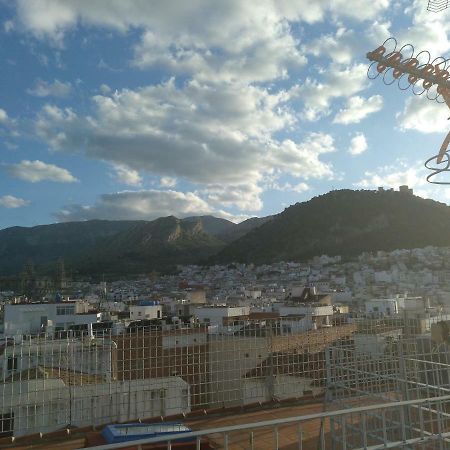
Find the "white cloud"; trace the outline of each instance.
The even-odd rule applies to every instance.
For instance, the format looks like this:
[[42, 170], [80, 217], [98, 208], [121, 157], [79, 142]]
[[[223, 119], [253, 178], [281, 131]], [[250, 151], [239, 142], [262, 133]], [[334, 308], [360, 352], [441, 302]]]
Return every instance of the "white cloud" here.
[[56, 79], [52, 82], [47, 82], [40, 79], [37, 79], [33, 87], [33, 88], [27, 90], [28, 94], [38, 97], [46, 97], [50, 96], [63, 98], [68, 96], [70, 93], [72, 88], [71, 83], [67, 82], [67, 83], [62, 82]]
[[78, 181], [68, 170], [52, 164], [48, 164], [38, 160], [32, 161], [28, 160], [24, 160], [20, 162], [21, 163], [8, 165], [8, 172], [13, 176], [22, 180], [33, 183], [44, 181], [50, 181], [66, 183], [70, 183]]
[[[203, 0], [185, 3], [172, 0], [164, 2], [127, 2], [112, 0], [108, 2], [37, 0], [31, 3], [18, 0], [16, 23], [39, 39], [49, 39], [62, 46], [65, 34], [78, 27], [103, 27], [123, 33], [132, 30], [138, 37], [132, 48], [132, 65], [146, 69], [153, 66], [180, 77], [162, 84], [133, 89], [123, 89], [113, 92], [105, 84], [99, 87], [100, 95], [93, 97], [93, 108], [88, 113], [46, 105], [36, 119], [36, 132], [54, 150], [84, 153], [88, 156], [127, 168], [126, 178], [134, 170], [136, 186], [141, 173], [148, 172], [160, 178], [162, 187], [173, 187], [164, 181], [173, 178], [194, 183], [192, 190], [212, 196], [212, 200], [244, 210], [261, 206], [264, 176], [274, 171], [297, 178], [291, 185], [301, 190], [306, 179], [333, 177], [333, 167], [323, 159], [326, 153], [335, 150], [332, 137], [326, 133], [300, 134], [297, 127], [300, 114], [294, 110], [294, 101], [304, 101], [303, 117], [313, 121], [331, 113], [335, 99], [354, 96], [368, 85], [365, 64], [351, 64], [352, 52], [363, 46], [357, 34], [342, 24], [344, 19], [374, 22], [389, 5], [389, 0], [336, 0], [300, 1], [280, 0], [210, 2]], [[318, 69], [321, 74], [297, 87], [298, 68], [305, 65], [307, 47], [300, 30], [302, 23], [316, 23], [327, 20], [338, 30], [312, 44], [310, 52], [331, 57], [338, 63], [350, 65]], [[260, 83], [282, 79], [285, 90], [279, 92], [276, 84]]]
[[379, 95], [375, 95], [368, 98], [364, 98], [359, 96], [350, 97], [347, 101], [345, 107], [338, 112], [334, 118], [333, 123], [346, 124], [358, 123], [369, 115], [382, 109], [383, 105], [383, 98]]
[[257, 173], [261, 166], [257, 159], [261, 146], [268, 148], [272, 133], [292, 124], [296, 120], [284, 103], [285, 93], [271, 95], [266, 91], [255, 87], [239, 88], [232, 86], [223, 88], [201, 85], [193, 81], [179, 90], [172, 80], [165, 84], [148, 87], [134, 91], [125, 89], [110, 96], [94, 96], [95, 113], [87, 119], [77, 116], [72, 110], [46, 106], [37, 120], [37, 131], [54, 149], [78, 150], [83, 144], [89, 156], [125, 164], [137, 170], [144, 170], [167, 176], [182, 176], [196, 182], [209, 183], [219, 178], [225, 182], [241, 181], [250, 172]]
[[[197, 80], [220, 82], [246, 82], [265, 81], [287, 77], [287, 67], [300, 67], [306, 63], [306, 58], [298, 49], [298, 43], [290, 33], [287, 24], [256, 21], [242, 24], [238, 21], [233, 20], [233, 26], [229, 26], [228, 35], [217, 36], [216, 42], [209, 40], [211, 36], [197, 36], [183, 34], [173, 35], [172, 30], [165, 36], [153, 31], [146, 31], [143, 35], [141, 41], [134, 49], [134, 65], [141, 68], [156, 67], [163, 67], [172, 73], [193, 74]], [[242, 33], [238, 30], [241, 26], [245, 27]]]
[[0, 206], [2, 207], [11, 209], [25, 206], [29, 204], [29, 201], [9, 195], [5, 195], [0, 197]]
[[160, 182], [160, 186], [163, 187], [174, 187], [177, 183], [177, 182], [176, 178], [165, 176], [166, 177], [161, 177]]
[[412, 24], [407, 28], [399, 30], [396, 34], [398, 41], [400, 45], [410, 43], [414, 45], [417, 53], [422, 50], [428, 50], [431, 54], [431, 60], [439, 56], [444, 56], [450, 49], [450, 43], [448, 36], [450, 29], [450, 12], [446, 10], [438, 14], [431, 13], [425, 9], [422, 0], [414, 0], [406, 9], [406, 13], [411, 16]]
[[[433, 173], [425, 167], [422, 161], [413, 161], [401, 159], [397, 159], [394, 164], [377, 167], [372, 171], [365, 172], [364, 177], [356, 183], [354, 183], [354, 187], [374, 189], [381, 187], [398, 189], [399, 186], [406, 185], [414, 189], [414, 194], [424, 198], [428, 198], [440, 201], [447, 202], [450, 198], [450, 193], [447, 185], [441, 186], [427, 182], [426, 177]], [[432, 181], [449, 182], [448, 173], [444, 172], [433, 177]]]
[[[36, 0], [31, 3], [26, 0], [19, 0], [17, 10], [19, 18], [27, 29], [39, 36], [53, 36], [60, 37], [62, 33], [80, 23], [90, 25], [103, 26], [123, 31], [133, 27], [157, 28], [161, 31], [178, 30], [184, 33], [189, 31], [198, 33], [200, 29], [212, 39], [224, 33], [228, 37], [230, 22], [238, 21], [251, 24], [261, 22], [269, 26], [271, 21], [276, 21], [285, 18], [290, 21], [301, 21], [312, 23], [323, 21], [326, 15], [330, 14], [335, 18], [347, 17], [358, 21], [375, 20], [389, 5], [389, 0], [336, 0], [332, 2], [328, 0], [318, 0], [312, 3], [308, 0], [301, 0], [294, 2], [290, 0], [261, 0], [257, 2], [233, 0], [213, 5], [205, 0], [200, 0], [187, 4], [183, 4], [176, 0], [168, 0], [162, 3], [140, 2], [125, 3], [121, 0], [111, 0], [107, 2], [94, 2], [87, 0], [79, 0], [75, 2], [68, 2], [64, 0]], [[264, 28], [259, 27], [254, 31], [255, 35]], [[235, 29], [243, 34], [245, 30]]]
[[117, 91], [109, 96], [94, 96], [94, 112], [87, 117], [77, 115], [72, 109], [61, 109], [47, 104], [36, 119], [37, 134], [56, 150], [73, 152], [84, 151], [90, 157], [124, 165], [136, 171], [146, 171], [158, 176], [183, 178], [194, 183], [213, 186], [220, 182], [224, 186], [234, 186], [238, 192], [242, 184], [254, 184], [253, 193], [257, 190], [256, 186], [263, 175], [276, 169], [303, 179], [329, 177], [332, 173], [331, 165], [320, 160], [323, 154], [334, 151], [333, 140], [328, 134], [310, 133], [300, 143], [287, 139], [280, 141], [273, 136], [279, 131], [292, 128], [296, 123], [296, 118], [287, 103], [293, 95], [291, 91], [273, 92], [261, 87], [227, 84], [218, 86], [191, 81], [178, 89], [172, 79], [166, 83], [134, 90]]
[[0, 124], [2, 123], [6, 123], [8, 120], [8, 116], [5, 110], [4, 110], [0, 108]]
[[448, 108], [445, 104], [440, 104], [434, 101], [429, 100], [424, 96], [413, 96], [406, 100], [404, 110], [396, 116], [401, 130], [415, 130], [424, 133], [442, 133], [447, 131], [449, 124], [448, 120], [449, 115]]
[[205, 190], [202, 193], [206, 195], [209, 202], [215, 205], [220, 205], [226, 207], [236, 207], [241, 210], [250, 211], [258, 211], [262, 209], [263, 203], [260, 197], [263, 189], [255, 183], [245, 183], [243, 184], [230, 186], [216, 185], [211, 185]]
[[358, 51], [363, 49], [365, 43], [359, 34], [355, 35], [354, 31], [339, 27], [335, 34], [324, 34], [306, 45], [305, 51], [312, 54], [317, 57], [325, 55], [336, 63], [341, 64], [350, 64]]
[[273, 169], [288, 173], [293, 176], [307, 180], [325, 178], [332, 179], [333, 173], [331, 164], [325, 163], [319, 159], [321, 155], [336, 151], [332, 136], [322, 133], [309, 133], [302, 143], [297, 143], [288, 139], [283, 141], [271, 152], [270, 156], [272, 163], [268, 165]]
[[101, 84], [100, 88], [99, 89], [101, 93], [105, 95], [110, 93], [111, 92], [111, 88], [106, 84]]
[[370, 42], [377, 47], [383, 43], [387, 39], [393, 35], [390, 30], [391, 26], [391, 22], [387, 21], [377, 21], [379, 20], [373, 22], [370, 26], [368, 30], [367, 36]]
[[[252, 1], [230, 0], [220, 3], [201, 0], [182, 4], [177, 0], [161, 2], [124, 2], [120, 0], [111, 0], [107, 2], [91, 2], [87, 0], [72, 2], [61, 0], [18, 0], [17, 15], [21, 26], [39, 38], [49, 38], [54, 44], [62, 46], [65, 33], [79, 25], [105, 27], [123, 33], [130, 29], [142, 30], [141, 39], [134, 49], [134, 63], [140, 67], [164, 67], [172, 73], [184, 73], [193, 74], [197, 80], [256, 81], [266, 81], [287, 76], [288, 69], [305, 64], [306, 60], [299, 48], [299, 43], [292, 31], [293, 25], [301, 22], [314, 23], [330, 18], [336, 23], [345, 18], [361, 22], [376, 19], [389, 6], [389, 0], [333, 0], [318, 0], [314, 2], [307, 0], [268, 0]], [[341, 53], [339, 46], [326, 50], [332, 55]]]
[[172, 215], [181, 218], [197, 215], [213, 215], [235, 221], [242, 218], [212, 207], [195, 193], [189, 192], [181, 192], [170, 190], [165, 191], [159, 190], [144, 190], [140, 191], [126, 191], [102, 195], [93, 206], [69, 205], [55, 215], [59, 221], [72, 221], [96, 219], [103, 219], [116, 220], [120, 219], [149, 220]]
[[426, 169], [424, 168], [422, 163], [413, 163], [402, 161], [397, 161], [396, 164], [379, 167], [373, 171], [366, 171], [364, 174], [364, 178], [355, 183], [355, 186], [365, 188], [375, 188], [380, 187], [391, 188], [397, 188], [401, 185], [407, 185], [414, 188], [425, 186], [427, 184], [426, 179]]
[[359, 155], [363, 153], [367, 150], [368, 146], [365, 136], [363, 133], [357, 133], [352, 139], [351, 138], [350, 147], [348, 151], [350, 154], [354, 156]]
[[117, 180], [121, 183], [126, 184], [132, 186], [140, 186], [142, 183], [142, 178], [137, 170], [131, 169], [125, 165], [121, 164], [114, 164], [113, 167]]
[[8, 33], [14, 30], [15, 29], [15, 25], [13, 21], [11, 20], [6, 20], [3, 24], [3, 28], [5, 33]]
[[310, 190], [310, 186], [306, 183], [302, 182], [294, 185], [288, 182], [283, 183], [285, 184], [279, 184], [278, 182], [274, 182], [268, 185], [269, 190], [270, 189], [282, 191], [291, 191], [299, 193], [303, 193], [309, 190]]
[[19, 19], [24, 27], [40, 38], [49, 37], [55, 44], [62, 45], [64, 32], [80, 23], [111, 28], [123, 32], [131, 28], [143, 29], [142, 37], [135, 49], [134, 63], [140, 67], [156, 66], [169, 68], [172, 73], [194, 73], [197, 79], [210, 79], [217, 77], [226, 80], [268, 80], [286, 75], [286, 66], [304, 64], [305, 59], [297, 48], [298, 44], [290, 31], [289, 24], [279, 7], [270, 0], [259, 2], [242, 2], [235, 0], [214, 4], [204, 0], [182, 5], [177, 0], [161, 3], [140, 2], [128, 4], [118, 1], [103, 3], [51, 1], [37, 1], [31, 3], [19, 0], [17, 12]]
[[303, 85], [296, 91], [303, 101], [305, 106], [303, 113], [304, 119], [312, 121], [316, 120], [331, 113], [331, 104], [332, 100], [340, 97], [350, 97], [355, 94], [366, 88], [368, 83], [367, 76], [367, 67], [363, 64], [356, 64], [346, 67], [340, 70], [330, 70], [325, 71], [324, 81], [321, 82], [315, 79], [307, 78]]

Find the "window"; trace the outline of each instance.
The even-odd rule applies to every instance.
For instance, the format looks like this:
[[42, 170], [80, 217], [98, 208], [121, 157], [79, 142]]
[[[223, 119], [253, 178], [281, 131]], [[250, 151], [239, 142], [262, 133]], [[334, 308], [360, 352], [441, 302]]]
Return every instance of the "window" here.
[[75, 305], [58, 305], [56, 309], [56, 314], [59, 315], [71, 315], [75, 313]]
[[12, 436], [13, 435], [14, 425], [14, 415], [12, 412], [8, 414], [0, 414], [0, 437]]
[[161, 318], [161, 312], [159, 309], [157, 312], [157, 318]]
[[17, 369], [17, 357], [8, 357], [7, 366], [8, 371], [16, 371]]

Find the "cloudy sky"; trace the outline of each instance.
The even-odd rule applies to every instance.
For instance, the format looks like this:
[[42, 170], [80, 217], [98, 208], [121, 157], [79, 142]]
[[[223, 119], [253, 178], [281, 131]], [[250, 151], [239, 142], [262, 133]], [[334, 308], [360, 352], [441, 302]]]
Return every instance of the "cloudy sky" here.
[[448, 107], [368, 78], [365, 54], [391, 36], [430, 51], [433, 57], [450, 54], [450, 18], [446, 12], [438, 14], [426, 12], [427, 0], [223, 0], [159, 1], [145, 0], [0, 0], [0, 87], [0, 228], [16, 225], [28, 226], [59, 221], [95, 219], [151, 219], [172, 214], [181, 217], [211, 213], [234, 221], [275, 213], [287, 206], [334, 189], [387, 187], [410, 184], [420, 195], [450, 202], [450, 188], [427, 184], [423, 161], [436, 154], [450, 126]]

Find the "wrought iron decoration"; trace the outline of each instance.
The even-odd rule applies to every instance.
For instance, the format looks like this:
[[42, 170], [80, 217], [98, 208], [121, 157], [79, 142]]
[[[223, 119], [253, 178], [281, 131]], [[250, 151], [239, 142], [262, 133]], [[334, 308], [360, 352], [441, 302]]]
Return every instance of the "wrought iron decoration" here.
[[[425, 94], [428, 99], [446, 104], [450, 109], [450, 60], [440, 56], [432, 60], [429, 51], [421, 51], [415, 54], [415, 48], [410, 44], [404, 45], [397, 50], [398, 43], [395, 38], [389, 38], [381, 46], [367, 54], [367, 58], [371, 61], [368, 71], [368, 78], [374, 79], [382, 75], [383, 81], [387, 86], [396, 82], [401, 91], [411, 88], [415, 95]], [[431, 179], [436, 175], [443, 172], [450, 172], [450, 157], [448, 147], [450, 143], [450, 131], [443, 142], [438, 154], [428, 159], [425, 163], [425, 167], [433, 172], [426, 177], [429, 183], [450, 185], [450, 181], [436, 181]], [[388, 51], [387, 47], [392, 47]]]

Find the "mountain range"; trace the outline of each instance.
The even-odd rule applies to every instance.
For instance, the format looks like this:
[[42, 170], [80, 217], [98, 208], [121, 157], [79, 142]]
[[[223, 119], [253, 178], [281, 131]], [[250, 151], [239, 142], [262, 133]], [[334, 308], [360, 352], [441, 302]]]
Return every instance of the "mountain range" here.
[[117, 221], [97, 220], [26, 227], [13, 227], [0, 230], [0, 276], [17, 275], [30, 260], [43, 273], [51, 273], [55, 268], [60, 257], [74, 275], [97, 277], [105, 273], [111, 276], [131, 275], [153, 271], [164, 272], [173, 271], [177, 264], [206, 264], [239, 262], [268, 263], [282, 260], [303, 261], [320, 254], [351, 256], [366, 251], [388, 250], [429, 246], [450, 246], [450, 207], [442, 203], [399, 192], [338, 190], [296, 204], [273, 216], [249, 219], [239, 224], [211, 216], [198, 216], [181, 219], [171, 216], [149, 221]]

